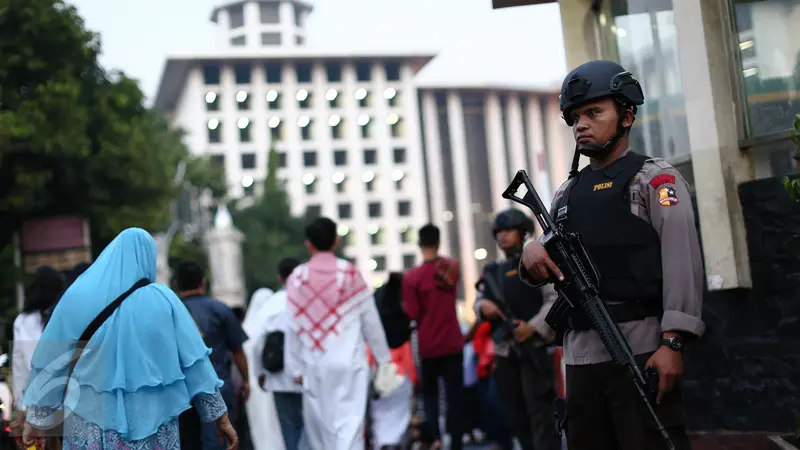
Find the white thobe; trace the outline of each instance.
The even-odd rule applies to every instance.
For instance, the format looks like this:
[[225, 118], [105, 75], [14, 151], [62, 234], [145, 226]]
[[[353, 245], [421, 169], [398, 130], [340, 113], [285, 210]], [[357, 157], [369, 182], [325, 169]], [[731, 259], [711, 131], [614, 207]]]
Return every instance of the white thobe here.
[[[33, 353], [42, 335], [44, 326], [41, 313], [37, 312], [19, 314], [16, 318], [13, 325], [13, 340], [12, 375], [13, 401], [17, 410], [25, 410], [22, 404], [23, 400], [23, 392], [27, 385], [31, 369], [31, 361]], [[12, 408], [6, 407], [3, 413], [3, 419], [7, 421]], [[9, 399], [3, 398], [3, 405], [10, 405]]]
[[288, 371], [295, 376], [302, 377], [304, 424], [310, 446], [313, 450], [362, 450], [365, 446], [364, 422], [366, 410], [370, 373], [365, 346], [365, 339], [378, 363], [390, 362], [390, 354], [378, 312], [371, 292], [353, 264], [337, 258], [332, 253], [316, 253], [309, 262], [298, 267], [286, 283], [293, 330], [288, 336], [290, 350], [293, 355], [288, 361]]
[[243, 346], [243, 350], [248, 357], [249, 382], [251, 387], [250, 395], [245, 407], [247, 411], [251, 439], [254, 450], [285, 450], [284, 444], [271, 392], [266, 392], [259, 387], [257, 378], [260, 372], [261, 362], [260, 352], [257, 352], [259, 334], [270, 317], [285, 309], [286, 305], [284, 295], [282, 303], [280, 297], [276, 298], [269, 289], [262, 288], [256, 291], [253, 296], [243, 323], [243, 328], [250, 338]]

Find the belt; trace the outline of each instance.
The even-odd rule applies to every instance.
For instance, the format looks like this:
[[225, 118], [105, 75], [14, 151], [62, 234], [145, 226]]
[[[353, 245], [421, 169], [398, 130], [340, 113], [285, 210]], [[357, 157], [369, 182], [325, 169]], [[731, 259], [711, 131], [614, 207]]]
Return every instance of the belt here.
[[[612, 318], [618, 323], [622, 323], [640, 320], [651, 317], [661, 317], [663, 314], [663, 307], [660, 299], [652, 299], [654, 300], [635, 302], [628, 302], [606, 305]], [[592, 329], [590, 321], [581, 312], [576, 312], [569, 320], [569, 328], [578, 331], [586, 331]]]

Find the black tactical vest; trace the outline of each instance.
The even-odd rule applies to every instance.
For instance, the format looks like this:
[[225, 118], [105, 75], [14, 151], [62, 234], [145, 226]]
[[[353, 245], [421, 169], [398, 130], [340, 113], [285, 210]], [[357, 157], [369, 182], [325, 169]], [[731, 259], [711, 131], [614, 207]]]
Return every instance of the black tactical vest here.
[[519, 256], [508, 260], [489, 262], [484, 269], [484, 277], [491, 277], [502, 292], [497, 296], [502, 298], [492, 298], [491, 300], [504, 303], [505, 307], [513, 314], [515, 319], [526, 321], [530, 320], [541, 309], [543, 301], [541, 290], [530, 286], [521, 281], [519, 274]]
[[566, 189], [556, 208], [556, 221], [565, 233], [579, 233], [601, 276], [599, 285], [601, 298], [605, 301], [618, 302], [634, 301], [638, 303], [653, 301], [660, 305], [662, 296], [662, 277], [660, 239], [652, 225], [631, 213], [629, 193], [629, 184], [648, 158], [634, 153], [629, 153], [603, 169], [595, 170], [584, 168]]

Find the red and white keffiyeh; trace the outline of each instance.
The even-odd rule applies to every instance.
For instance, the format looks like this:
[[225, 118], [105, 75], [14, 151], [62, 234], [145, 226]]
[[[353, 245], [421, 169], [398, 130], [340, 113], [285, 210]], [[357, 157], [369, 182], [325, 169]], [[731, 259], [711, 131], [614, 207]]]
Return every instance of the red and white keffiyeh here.
[[293, 317], [294, 328], [300, 341], [309, 349], [323, 353], [327, 350], [323, 344], [330, 335], [336, 335], [360, 314], [362, 303], [370, 298], [371, 292], [355, 266], [350, 262], [327, 255], [322, 258], [314, 257], [307, 263], [297, 267], [287, 281], [286, 286], [289, 310]]

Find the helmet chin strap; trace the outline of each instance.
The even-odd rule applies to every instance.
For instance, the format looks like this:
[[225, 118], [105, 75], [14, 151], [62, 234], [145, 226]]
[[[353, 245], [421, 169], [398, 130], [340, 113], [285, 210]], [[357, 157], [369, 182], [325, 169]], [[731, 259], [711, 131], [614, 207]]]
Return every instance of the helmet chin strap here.
[[590, 158], [603, 158], [609, 155], [618, 143], [624, 136], [627, 130], [623, 125], [623, 117], [621, 114], [617, 126], [616, 133], [603, 145], [587, 143], [577, 143], [572, 162], [569, 178], [572, 178], [578, 174], [578, 167], [580, 154]]

